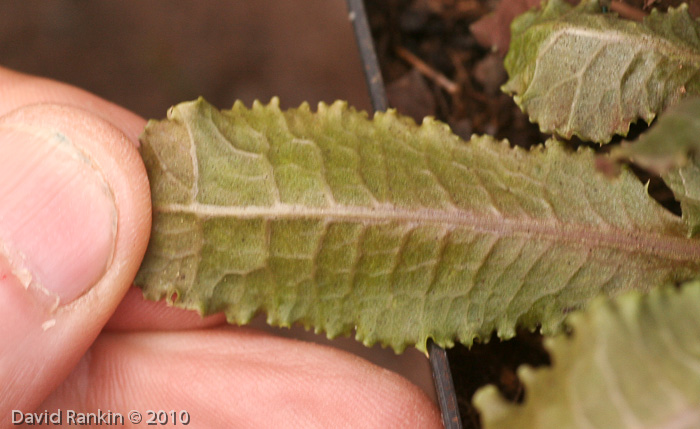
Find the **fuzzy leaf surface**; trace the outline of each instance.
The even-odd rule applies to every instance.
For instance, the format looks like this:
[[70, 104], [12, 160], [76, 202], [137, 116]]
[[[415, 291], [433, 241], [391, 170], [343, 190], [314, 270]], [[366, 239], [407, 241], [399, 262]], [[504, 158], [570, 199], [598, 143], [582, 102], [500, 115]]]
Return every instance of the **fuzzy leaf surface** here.
[[219, 111], [201, 99], [172, 107], [166, 120], [149, 122], [142, 137], [141, 153], [151, 180], [154, 220], [149, 249], [136, 281], [149, 299], [169, 298], [174, 304], [206, 314], [224, 311], [231, 323], [247, 323], [259, 310], [267, 313], [269, 324], [288, 326], [297, 322], [333, 337], [356, 330], [356, 337], [368, 345], [379, 341], [399, 351], [412, 344], [423, 350], [429, 337], [442, 346], [489, 337], [494, 329], [503, 337], [513, 336], [517, 325], [554, 331], [568, 311], [584, 306], [592, 297], [687, 279], [700, 273], [700, 241], [686, 238], [684, 223], [651, 200], [642, 184], [626, 170], [612, 182], [594, 169], [594, 153], [588, 148], [573, 153], [554, 140], [528, 151], [484, 136], [464, 142], [450, 132], [448, 126], [427, 118], [421, 127], [393, 112], [378, 114], [371, 120], [340, 102], [311, 111], [308, 105], [282, 112], [276, 100], [265, 106], [256, 102], [250, 110], [238, 102], [230, 111]]
[[680, 291], [673, 287], [657, 288], [648, 295], [630, 293], [613, 300], [595, 300], [585, 312], [571, 315], [569, 322], [573, 329], [572, 337], [561, 336], [547, 339], [545, 344], [553, 359], [552, 368], [533, 369], [526, 366], [519, 368], [518, 373], [526, 387], [525, 402], [519, 405], [506, 401], [493, 385], [484, 388], [475, 393], [474, 402], [480, 410], [485, 429], [517, 429], [582, 428], [591, 429], [628, 428], [691, 429], [700, 427], [700, 282], [685, 284]]
[[609, 158], [602, 162], [607, 163], [622, 160], [629, 160], [661, 176], [681, 204], [683, 217], [688, 226], [689, 236], [695, 236], [700, 230], [700, 162], [700, 137], [700, 98], [694, 97], [684, 101], [664, 112], [652, 128], [633, 143], [623, 142], [621, 146], [612, 150]]
[[513, 21], [511, 46], [505, 62], [510, 79], [503, 87], [504, 92], [514, 95], [514, 100], [544, 132], [557, 134], [567, 138], [575, 135], [585, 140], [607, 144], [614, 134], [626, 135], [632, 122], [640, 118], [649, 123], [662, 111], [686, 96], [700, 93], [700, 24], [691, 18], [685, 5], [662, 14], [655, 10], [641, 23], [624, 20], [611, 13], [602, 13], [597, 0], [585, 0], [574, 8], [562, 0], [548, 0], [541, 10], [528, 12]]
[[646, 132], [635, 142], [622, 142], [620, 147], [612, 149], [610, 156], [611, 160], [629, 160], [657, 174], [663, 174], [672, 169], [685, 166], [690, 162], [694, 154], [700, 154], [700, 98], [694, 97], [685, 100], [663, 113], [651, 129]]
[[699, 160], [700, 154], [693, 156], [687, 164], [681, 167], [671, 169], [662, 175], [662, 178], [673, 192], [676, 199], [680, 202], [682, 210], [682, 216], [688, 227], [688, 237], [695, 237], [700, 231], [700, 164]]

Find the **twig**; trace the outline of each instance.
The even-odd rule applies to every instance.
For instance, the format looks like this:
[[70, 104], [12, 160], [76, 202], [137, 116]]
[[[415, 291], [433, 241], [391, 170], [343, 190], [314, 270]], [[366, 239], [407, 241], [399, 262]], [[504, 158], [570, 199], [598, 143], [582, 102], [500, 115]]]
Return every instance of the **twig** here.
[[430, 339], [428, 345], [429, 357], [432, 370], [433, 378], [441, 410], [444, 429], [461, 429], [463, 427], [456, 396], [451, 372], [446, 351], [442, 348], [438, 346]]
[[347, 0], [349, 14], [349, 18], [353, 26], [354, 32], [364, 68], [366, 81], [369, 91], [372, 104], [374, 111], [382, 111], [386, 110], [388, 106], [386, 94], [381, 72], [375, 50], [373, 41], [364, 6], [363, 0]]
[[396, 47], [396, 54], [414, 67], [422, 74], [429, 79], [435, 82], [439, 86], [447, 91], [448, 93], [453, 95], [459, 92], [459, 85], [458, 85], [439, 72], [434, 69], [408, 50], [402, 47]]
[[627, 4], [617, 1], [611, 2], [610, 9], [616, 12], [623, 18], [627, 19], [641, 22], [647, 15], [645, 12]]

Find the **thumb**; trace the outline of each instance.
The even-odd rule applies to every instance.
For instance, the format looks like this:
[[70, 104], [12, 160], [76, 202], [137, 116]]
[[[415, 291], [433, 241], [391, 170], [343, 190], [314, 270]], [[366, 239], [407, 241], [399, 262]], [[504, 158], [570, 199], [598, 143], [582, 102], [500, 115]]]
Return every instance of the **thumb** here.
[[12, 409], [33, 410], [69, 373], [94, 340], [129, 287], [143, 256], [150, 229], [150, 198], [146, 174], [135, 147], [121, 131], [94, 114], [73, 107], [46, 104], [24, 107], [0, 118], [0, 292], [0, 421], [10, 415]]

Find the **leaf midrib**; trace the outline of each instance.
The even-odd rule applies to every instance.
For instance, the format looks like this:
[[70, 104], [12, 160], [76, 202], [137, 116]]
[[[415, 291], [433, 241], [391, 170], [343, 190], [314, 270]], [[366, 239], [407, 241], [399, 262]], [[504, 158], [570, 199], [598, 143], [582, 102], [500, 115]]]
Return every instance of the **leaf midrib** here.
[[681, 236], [667, 235], [647, 231], [617, 228], [607, 225], [565, 223], [556, 220], [549, 222], [532, 217], [507, 218], [495, 213], [490, 215], [456, 209], [402, 208], [387, 204], [374, 207], [336, 205], [324, 207], [317, 207], [279, 203], [271, 206], [222, 206], [198, 203], [155, 205], [154, 210], [161, 213], [176, 213], [191, 214], [201, 218], [227, 217], [241, 219], [293, 220], [312, 219], [331, 221], [345, 221], [368, 224], [379, 224], [394, 221], [409, 224], [438, 224], [450, 230], [460, 228], [503, 236], [512, 235], [536, 238], [543, 238], [551, 241], [575, 245], [579, 247], [603, 247], [617, 249], [632, 253], [645, 254], [682, 262], [700, 261], [700, 241]]

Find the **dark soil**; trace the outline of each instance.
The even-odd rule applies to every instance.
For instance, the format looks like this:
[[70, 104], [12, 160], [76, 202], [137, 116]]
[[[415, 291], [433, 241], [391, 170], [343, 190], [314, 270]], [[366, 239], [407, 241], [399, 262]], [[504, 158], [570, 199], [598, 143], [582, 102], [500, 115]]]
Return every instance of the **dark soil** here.
[[[374, 0], [365, 1], [390, 105], [420, 123], [424, 116], [433, 116], [449, 124], [455, 133], [466, 139], [473, 133], [494, 135], [499, 138], [507, 138], [512, 144], [527, 147], [548, 139], [517, 107], [510, 97], [502, 93], [499, 88], [508, 79], [502, 63], [509, 38], [508, 22], [497, 22], [510, 19], [532, 5], [538, 4], [540, 0]], [[487, 384], [495, 384], [509, 400], [522, 401], [525, 393], [515, 371], [522, 363], [536, 366], [549, 364], [549, 357], [542, 345], [542, 336], [536, 333], [520, 332], [515, 338], [502, 342], [495, 336], [486, 344], [475, 344], [470, 350], [460, 345], [448, 351], [456, 387], [464, 428], [480, 428], [479, 415], [470, 402], [474, 391]], [[664, 11], [671, 6], [676, 7], [682, 2], [678, 0], [628, 0], [610, 2], [610, 8], [625, 18], [639, 20], [654, 7]], [[677, 214], [679, 209], [665, 185], [659, 180], [653, 179], [649, 192]], [[632, 138], [646, 128], [646, 124], [635, 124], [627, 138]], [[690, 2], [690, 12], [695, 17], [700, 16], [700, 2]], [[492, 21], [477, 23], [497, 10]], [[644, 171], [635, 171], [645, 182], [649, 177]]]

